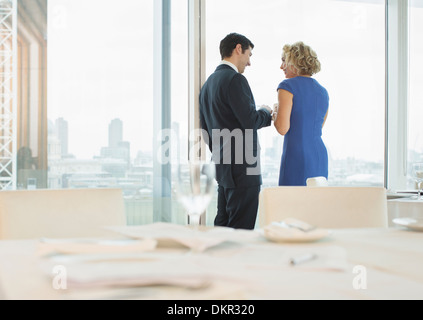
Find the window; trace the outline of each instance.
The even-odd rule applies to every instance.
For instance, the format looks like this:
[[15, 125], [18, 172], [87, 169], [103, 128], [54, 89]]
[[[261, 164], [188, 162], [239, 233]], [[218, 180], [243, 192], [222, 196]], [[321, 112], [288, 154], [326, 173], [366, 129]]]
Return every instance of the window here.
[[48, 188], [70, 188], [121, 187], [126, 200], [129, 222], [147, 222], [152, 220], [150, 215], [138, 216], [136, 212], [145, 211], [151, 206], [152, 190], [152, 152], [153, 130], [152, 126], [153, 110], [153, 46], [153, 1], [123, 0], [117, 6], [115, 1], [107, 0], [74, 1], [58, 0], [48, 0], [48, 98], [49, 142], [51, 146], [49, 155]]
[[[162, 30], [159, 20], [162, 12], [154, 1], [123, 0], [118, 2], [110, 0], [49, 0], [48, 59], [48, 84], [49, 156], [48, 188], [71, 188], [116, 187], [123, 189], [129, 225], [151, 223], [156, 219], [181, 222], [183, 211], [175, 204], [171, 205], [173, 212], [158, 216], [154, 215], [155, 197], [161, 202], [161, 195], [153, 190], [160, 179], [155, 172], [155, 151], [156, 133], [163, 129], [162, 117], [166, 117], [171, 128], [181, 134], [182, 139], [186, 138], [183, 131], [187, 126], [187, 30], [187, 1], [179, 1], [177, 6], [165, 8], [171, 15], [172, 33], [165, 35], [171, 37], [171, 52], [166, 52], [169, 63], [164, 66], [161, 55], [154, 53], [161, 46]], [[166, 89], [162, 88], [164, 77], [153, 81], [162, 72], [172, 75]], [[162, 103], [169, 103], [170, 116], [162, 112]]]
[[[422, 103], [420, 71], [423, 51], [419, 36], [422, 30], [423, 0], [410, 0], [406, 20], [404, 14], [404, 2], [397, 0], [296, 0], [230, 0], [203, 0], [206, 8], [201, 20], [205, 25], [205, 38], [194, 32], [188, 40], [189, 20], [194, 20], [198, 14], [188, 14], [188, 1], [122, 0], [37, 0], [18, 0], [18, 60], [17, 175], [17, 188], [53, 188], [120, 187], [124, 192], [129, 224], [144, 224], [159, 220], [185, 224], [186, 218], [182, 208], [171, 197], [164, 217], [156, 214], [156, 202], [162, 203], [163, 192], [155, 194], [156, 183], [166, 178], [157, 172], [154, 162], [157, 132], [166, 125], [179, 134], [179, 152], [188, 153], [189, 105], [188, 97], [194, 90], [188, 75], [190, 69], [188, 43], [206, 55], [205, 68], [199, 71], [206, 77], [212, 73], [220, 61], [219, 41], [230, 32], [239, 32], [251, 39], [255, 45], [251, 65], [245, 74], [252, 88], [257, 105], [272, 105], [277, 101], [276, 86], [285, 78], [280, 68], [283, 44], [302, 40], [315, 49], [322, 63], [322, 70], [315, 78], [327, 88], [330, 96], [330, 111], [323, 135], [329, 154], [329, 184], [339, 186], [383, 186], [385, 173], [393, 189], [415, 187], [410, 175], [404, 180], [404, 166], [423, 159], [422, 128], [420, 124]], [[264, 187], [277, 185], [283, 139], [272, 126], [260, 131]], [[157, 3], [163, 4], [170, 15], [168, 29], [169, 42], [162, 44], [161, 13]], [[165, 67], [169, 75], [166, 87], [154, 81]], [[166, 66], [156, 48], [169, 43]], [[216, 202], [211, 202], [206, 224], [213, 224]], [[10, 172], [10, 162], [3, 162], [2, 172]], [[408, 89], [408, 109], [401, 106]], [[388, 29], [385, 28], [385, 8], [389, 10]], [[11, 7], [13, 1], [2, 1], [1, 7]], [[409, 63], [409, 74], [397, 70], [404, 70], [404, 62]], [[407, 114], [407, 126], [397, 115]], [[401, 144], [403, 132], [407, 132], [407, 144]], [[169, 101], [167, 107], [163, 108], [163, 96]], [[410, 51], [403, 50], [405, 38]], [[397, 92], [402, 97], [401, 104], [396, 98]], [[402, 80], [409, 77], [409, 87]], [[400, 83], [406, 90], [396, 90]], [[388, 100], [388, 114], [384, 108]], [[5, 147], [1, 156], [9, 152]], [[404, 32], [403, 24], [410, 27]]]
[[[218, 47], [220, 40], [230, 32], [236, 32], [246, 35], [255, 45], [252, 60], [252, 66], [247, 68], [245, 74], [251, 86], [257, 105], [268, 105], [272, 107], [277, 101], [276, 87], [285, 78], [280, 68], [283, 45], [301, 40], [310, 45], [317, 53], [322, 64], [322, 71], [314, 77], [328, 90], [330, 97], [329, 115], [323, 134], [329, 155], [329, 185], [368, 186], [384, 186], [385, 80], [385, 10], [384, 1], [335, 1], [329, 0], [299, 1], [264, 0], [259, 2], [252, 0], [206, 1], [206, 70], [207, 76], [214, 71], [220, 59]], [[273, 126], [260, 130], [260, 141], [262, 149], [264, 186], [277, 186], [283, 137], [279, 136]]]

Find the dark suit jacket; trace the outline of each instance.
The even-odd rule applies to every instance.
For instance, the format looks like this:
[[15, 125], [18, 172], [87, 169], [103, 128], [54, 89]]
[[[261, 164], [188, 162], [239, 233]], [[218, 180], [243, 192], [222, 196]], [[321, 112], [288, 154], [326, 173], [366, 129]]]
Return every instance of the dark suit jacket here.
[[216, 180], [220, 186], [228, 188], [257, 186], [262, 184], [260, 164], [260, 149], [256, 130], [271, 125], [271, 113], [264, 109], [257, 110], [252, 92], [246, 78], [229, 66], [223, 64], [218, 66], [214, 73], [210, 76], [202, 88], [200, 94], [200, 122], [204, 137], [213, 155], [213, 159], [216, 163]]

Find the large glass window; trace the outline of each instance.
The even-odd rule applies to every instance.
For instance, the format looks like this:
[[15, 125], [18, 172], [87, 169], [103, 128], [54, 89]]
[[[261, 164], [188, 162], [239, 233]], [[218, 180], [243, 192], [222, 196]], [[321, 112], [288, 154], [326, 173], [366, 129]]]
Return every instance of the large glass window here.
[[[385, 4], [384, 0], [368, 1], [300, 0], [296, 1], [280, 0], [263, 0], [259, 2], [252, 0], [214, 0], [206, 2], [206, 62], [207, 76], [213, 72], [220, 60], [219, 43], [229, 32], [237, 32], [245, 35], [255, 44], [252, 60], [252, 66], [247, 68], [245, 74], [250, 84], [258, 106], [264, 104], [272, 107], [277, 101], [276, 87], [285, 77], [280, 69], [283, 44], [303, 41], [316, 51], [322, 64], [322, 71], [314, 77], [328, 90], [330, 97], [329, 117], [323, 132], [323, 139], [329, 152], [329, 185], [367, 186], [371, 185], [384, 186], [385, 81]], [[274, 127], [260, 129], [260, 141], [262, 149], [264, 187], [277, 186], [283, 137], [278, 135]]]
[[[163, 105], [156, 105], [157, 95], [164, 89], [156, 85], [158, 52], [156, 0], [59, 0], [37, 1], [38, 6], [32, 6], [33, 0], [19, 0], [20, 18], [19, 41], [19, 75], [18, 146], [24, 146], [18, 153], [18, 188], [45, 188], [119, 187], [124, 191], [129, 224], [141, 224], [154, 222], [155, 181], [162, 179], [154, 172], [154, 144], [156, 140], [157, 112]], [[280, 68], [283, 44], [302, 40], [315, 49], [322, 63], [322, 71], [314, 77], [327, 88], [330, 96], [330, 111], [323, 135], [329, 154], [329, 184], [339, 186], [382, 186], [384, 182], [385, 110], [385, 0], [230, 0], [207, 0], [205, 9], [206, 33], [205, 38], [188, 39], [188, 0], [163, 1], [171, 6], [171, 37], [170, 46], [170, 89], [165, 93], [170, 102], [170, 127], [179, 135], [178, 148], [184, 154], [188, 149], [188, 83], [188, 41], [206, 50], [206, 76], [210, 75], [220, 62], [219, 43], [229, 32], [239, 32], [251, 39], [255, 45], [252, 61], [245, 74], [250, 84], [258, 106], [264, 104], [271, 106], [277, 101], [276, 86], [285, 78]], [[422, 103], [420, 71], [423, 49], [418, 37], [422, 30], [423, 0], [410, 0], [410, 91], [408, 117], [408, 163], [423, 160], [422, 127], [419, 123]], [[260, 131], [264, 187], [277, 186], [283, 140], [272, 126]], [[172, 222], [187, 223], [182, 207], [171, 198], [170, 217]], [[206, 223], [212, 224], [217, 207], [212, 201]], [[414, 188], [413, 181], [410, 176], [408, 188]], [[47, 16], [46, 32], [43, 22]]]
[[[123, 190], [129, 224], [143, 224], [153, 222], [155, 218], [153, 212], [154, 182], [160, 178], [154, 176], [154, 156], [155, 126], [154, 114], [160, 108], [154, 95], [161, 95], [161, 88], [154, 89], [154, 74], [160, 71], [155, 69], [160, 61], [154, 50], [157, 46], [158, 14], [153, 0], [123, 0], [118, 2], [111, 0], [48, 0], [48, 90], [49, 152], [48, 188], [72, 188], [117, 187]], [[188, 86], [187, 73], [187, 1], [178, 1], [176, 6], [172, 7], [170, 20], [172, 25], [170, 64], [165, 66], [171, 74], [170, 91], [162, 94], [171, 95], [171, 128], [177, 131], [187, 127], [188, 118], [187, 97]], [[167, 216], [178, 222], [181, 209], [176, 205], [172, 205], [174, 212]]]

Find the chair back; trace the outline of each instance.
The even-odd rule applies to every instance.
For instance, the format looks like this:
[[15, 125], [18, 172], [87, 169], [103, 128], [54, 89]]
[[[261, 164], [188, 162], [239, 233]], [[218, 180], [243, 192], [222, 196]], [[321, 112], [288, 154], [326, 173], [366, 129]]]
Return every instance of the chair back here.
[[108, 226], [122, 226], [126, 224], [123, 195], [121, 189], [92, 188], [88, 189], [64, 189], [56, 190], [48, 189], [5, 191], [0, 191], [0, 239], [23, 239], [44, 237], [53, 238], [80, 237], [94, 237], [101, 236], [111, 233], [101, 227]]
[[322, 228], [354, 228], [377, 227], [388, 227], [387, 200], [386, 189], [378, 187], [282, 187], [265, 188], [260, 192], [259, 213], [259, 223], [260, 227], [264, 227], [272, 222], [279, 221], [289, 217], [298, 219]]

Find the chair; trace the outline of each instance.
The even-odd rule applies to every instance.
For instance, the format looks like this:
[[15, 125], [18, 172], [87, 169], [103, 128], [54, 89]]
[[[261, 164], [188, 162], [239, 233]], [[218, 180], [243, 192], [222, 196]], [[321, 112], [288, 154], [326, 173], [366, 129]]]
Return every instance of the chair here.
[[104, 226], [121, 226], [126, 224], [122, 189], [92, 189], [62, 189], [58, 190], [46, 189], [10, 191], [0, 191], [0, 239], [23, 239], [44, 237], [53, 238], [82, 237], [98, 237], [106, 235], [111, 232], [102, 228]]
[[288, 187], [280, 186], [282, 187], [265, 188], [260, 192], [259, 213], [259, 223], [260, 227], [264, 227], [272, 222], [279, 221], [289, 217], [298, 219], [322, 228], [354, 228], [377, 227], [387, 227], [387, 202], [386, 189], [377, 187]]

